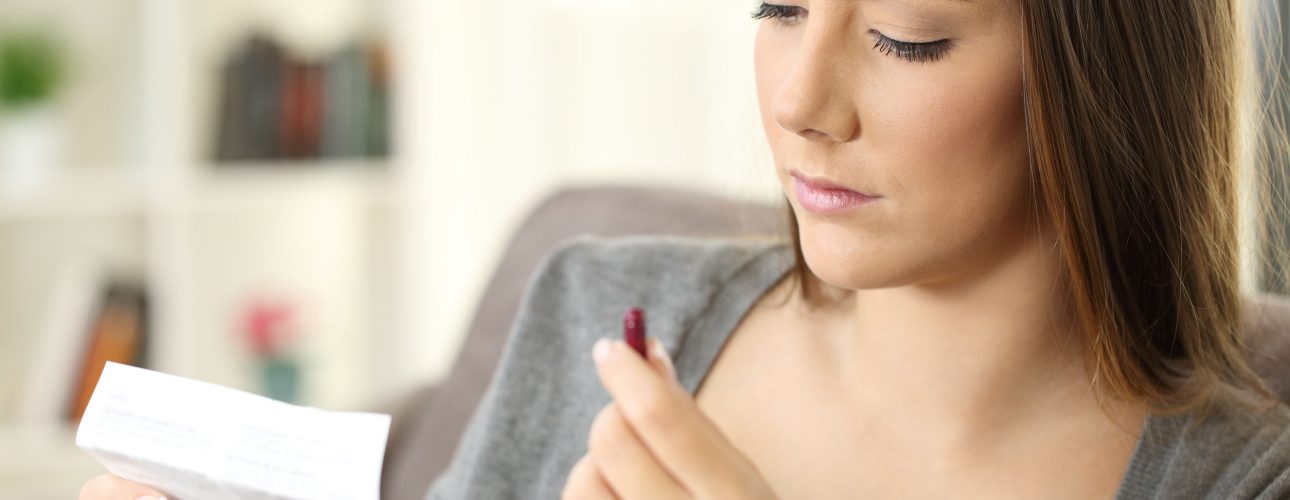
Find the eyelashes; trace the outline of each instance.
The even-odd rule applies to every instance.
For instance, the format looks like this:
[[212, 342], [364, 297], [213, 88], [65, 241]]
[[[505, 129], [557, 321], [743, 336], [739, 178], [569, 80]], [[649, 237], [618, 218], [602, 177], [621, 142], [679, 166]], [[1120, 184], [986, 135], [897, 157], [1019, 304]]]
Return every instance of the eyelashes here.
[[797, 20], [797, 15], [802, 9], [800, 7], [774, 4], [770, 4], [761, 2], [751, 15], [753, 19], [758, 20], [766, 18], [773, 18], [778, 22], [782, 24], [794, 24]]
[[[931, 62], [941, 59], [950, 47], [950, 39], [944, 39], [931, 42], [906, 42], [890, 38], [875, 30], [870, 29], [869, 33], [874, 37], [874, 49], [883, 54], [900, 58], [910, 62]], [[755, 20], [770, 18], [776, 23], [782, 26], [790, 26], [799, 23], [804, 9], [796, 6], [762, 3], [750, 15]]]
[[911, 62], [927, 62], [939, 60], [949, 48], [950, 41], [946, 39], [930, 42], [917, 43], [900, 41], [888, 37], [874, 30], [869, 31], [875, 36], [875, 42], [873, 47], [883, 54], [896, 56]]

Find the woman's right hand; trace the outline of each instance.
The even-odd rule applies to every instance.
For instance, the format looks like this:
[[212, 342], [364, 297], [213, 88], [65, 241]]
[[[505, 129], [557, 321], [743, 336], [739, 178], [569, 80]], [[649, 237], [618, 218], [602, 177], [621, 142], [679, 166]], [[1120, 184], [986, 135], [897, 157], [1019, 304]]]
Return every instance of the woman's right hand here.
[[83, 500], [136, 500], [145, 499], [149, 500], [164, 499], [164, 494], [147, 486], [129, 481], [111, 474], [103, 474], [93, 478], [82, 487], [79, 498]]

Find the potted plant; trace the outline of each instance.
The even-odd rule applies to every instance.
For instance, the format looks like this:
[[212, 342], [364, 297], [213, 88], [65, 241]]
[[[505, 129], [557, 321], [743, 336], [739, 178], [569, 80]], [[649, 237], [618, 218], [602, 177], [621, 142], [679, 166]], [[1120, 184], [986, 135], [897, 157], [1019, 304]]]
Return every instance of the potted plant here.
[[272, 298], [258, 295], [249, 302], [242, 315], [242, 333], [258, 365], [264, 395], [277, 400], [292, 403], [297, 401], [300, 391], [300, 365], [293, 351], [293, 345], [301, 334], [301, 327], [294, 303], [282, 297]]
[[0, 34], [0, 180], [10, 193], [31, 191], [47, 180], [56, 166], [61, 132], [53, 106], [53, 99], [61, 85], [63, 77], [62, 55], [57, 43], [52, 37], [38, 31], [7, 31]]

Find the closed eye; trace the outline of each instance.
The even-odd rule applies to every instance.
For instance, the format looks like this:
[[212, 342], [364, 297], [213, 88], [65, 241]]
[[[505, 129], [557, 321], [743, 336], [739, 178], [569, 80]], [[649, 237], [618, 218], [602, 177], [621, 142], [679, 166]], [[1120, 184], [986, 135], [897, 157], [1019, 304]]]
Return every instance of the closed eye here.
[[929, 42], [909, 42], [893, 39], [875, 30], [870, 30], [870, 34], [874, 36], [875, 41], [873, 47], [881, 53], [901, 58], [911, 62], [926, 62], [939, 60], [951, 46], [950, 39], [945, 39]]
[[799, 18], [804, 9], [796, 6], [770, 4], [762, 2], [750, 16], [754, 19], [758, 19], [772, 18], [777, 24], [786, 25], [794, 24]]
[[[920, 63], [940, 60], [951, 47], [951, 41], [947, 39], [928, 42], [907, 42], [891, 38], [875, 30], [868, 31], [874, 38], [873, 48], [883, 54], [900, 58], [907, 61]], [[752, 18], [757, 20], [769, 18], [781, 26], [790, 26], [800, 22], [806, 11], [800, 7], [788, 5], [771, 4], [763, 2], [751, 14]]]

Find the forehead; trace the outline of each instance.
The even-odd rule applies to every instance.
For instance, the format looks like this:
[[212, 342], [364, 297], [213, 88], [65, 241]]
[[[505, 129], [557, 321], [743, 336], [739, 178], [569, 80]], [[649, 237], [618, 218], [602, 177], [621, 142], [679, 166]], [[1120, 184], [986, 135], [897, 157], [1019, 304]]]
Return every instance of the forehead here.
[[821, 3], [831, 3], [838, 7], [847, 6], [870, 6], [886, 8], [894, 8], [908, 11], [958, 13], [973, 15], [986, 15], [996, 13], [1005, 13], [1013, 11], [1013, 7], [1019, 7], [1019, 2], [1015, 0], [812, 0]]
[[977, 8], [993, 6], [997, 5], [1006, 0], [824, 0], [848, 4], [889, 4], [904, 5], [923, 8], [949, 8], [953, 9], [968, 8]]

